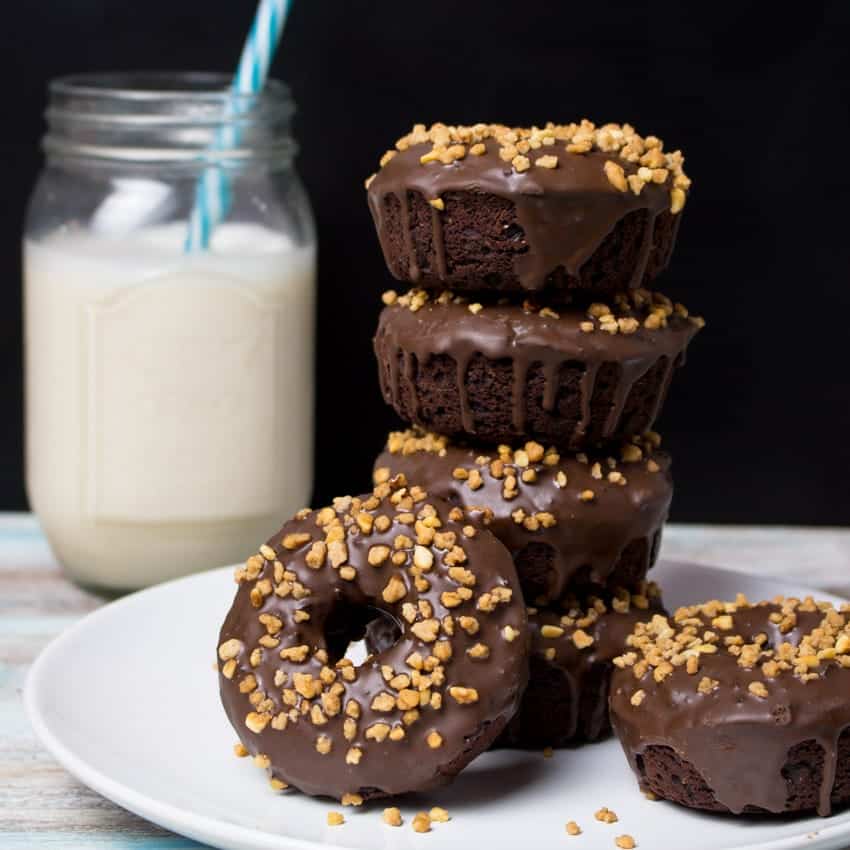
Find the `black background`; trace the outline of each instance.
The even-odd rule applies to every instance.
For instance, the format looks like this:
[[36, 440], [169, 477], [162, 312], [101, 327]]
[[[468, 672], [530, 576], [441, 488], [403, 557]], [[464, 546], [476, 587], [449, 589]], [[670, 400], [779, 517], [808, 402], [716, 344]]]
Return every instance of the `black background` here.
[[[290, 83], [299, 106], [300, 170], [314, 203], [320, 240], [319, 376], [317, 498], [365, 488], [372, 458], [394, 416], [381, 404], [370, 346], [381, 291], [390, 284], [372, 228], [362, 184], [384, 149], [416, 121], [534, 123], [577, 120], [627, 121], [685, 151], [693, 185], [673, 265], [658, 287], [707, 317], [709, 325], [692, 346], [689, 364], [675, 385], [660, 427], [674, 455], [678, 486], [673, 518], [688, 521], [850, 523], [850, 405], [847, 376], [850, 311], [848, 200], [850, 73], [847, 2], [793, 4], [734, 3], [559, 3], [296, 0], [273, 72]], [[0, 42], [4, 86], [0, 250], [0, 509], [23, 508], [19, 235], [27, 196], [40, 164], [39, 141], [47, 78], [76, 71], [130, 69], [233, 69], [254, 9], [250, 0], [76, 0], [68, 2], [6, 4]]]

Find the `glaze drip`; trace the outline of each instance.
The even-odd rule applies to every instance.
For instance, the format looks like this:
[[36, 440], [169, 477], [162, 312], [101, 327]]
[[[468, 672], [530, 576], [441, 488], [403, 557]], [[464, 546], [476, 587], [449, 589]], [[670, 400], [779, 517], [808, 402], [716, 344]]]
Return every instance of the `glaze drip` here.
[[[483, 357], [489, 370], [499, 370], [501, 363], [509, 363], [512, 375], [509, 426], [516, 438], [528, 434], [527, 417], [531, 400], [527, 390], [527, 377], [534, 366], [542, 371], [544, 385], [540, 407], [552, 417], [561, 416], [571, 400], [557, 398], [563, 369], [581, 369], [578, 385], [578, 417], [572, 449], [588, 440], [605, 441], [619, 435], [624, 413], [640, 380], [654, 369], [660, 370], [659, 387], [651, 401], [648, 428], [661, 409], [674, 369], [684, 361], [684, 350], [697, 329], [689, 320], [673, 317], [666, 328], [613, 336], [602, 332], [586, 333], [579, 328], [585, 314], [575, 311], [563, 312], [554, 320], [514, 305], [490, 305], [474, 316], [464, 304], [431, 302], [415, 313], [398, 305], [384, 308], [375, 339], [376, 353], [388, 367], [382, 374], [382, 387], [386, 401], [401, 410], [405, 396], [410, 399], [418, 417], [421, 410], [417, 377], [434, 357], [446, 356], [452, 359], [463, 430], [470, 436], [477, 436], [479, 431], [475, 400], [470, 397], [470, 367]], [[600, 423], [593, 420], [601, 388], [600, 375], [603, 369], [614, 376], [610, 405]], [[433, 422], [419, 420], [417, 424], [433, 428]]]

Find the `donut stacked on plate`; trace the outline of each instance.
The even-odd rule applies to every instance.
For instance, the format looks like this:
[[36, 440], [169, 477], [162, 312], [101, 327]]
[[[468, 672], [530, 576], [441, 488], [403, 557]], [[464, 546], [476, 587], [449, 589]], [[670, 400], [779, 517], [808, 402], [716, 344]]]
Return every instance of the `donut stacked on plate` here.
[[484, 508], [492, 518], [489, 528], [511, 552], [528, 609], [532, 639], [531, 680], [522, 708], [499, 740], [519, 746], [560, 745], [608, 732], [607, 705], [609, 670], [635, 623], [661, 610], [657, 592], [644, 582], [656, 558], [672, 495], [670, 461], [652, 428], [688, 345], [704, 322], [650, 287], [669, 262], [690, 185], [680, 152], [665, 152], [660, 138], [639, 136], [630, 125], [580, 123], [529, 129], [494, 125], [416, 127], [381, 158], [379, 171], [367, 181], [369, 203], [389, 271], [409, 289], [386, 292], [374, 342], [383, 396], [410, 428], [391, 435], [373, 470], [377, 486], [400, 473], [435, 496], [465, 508]]

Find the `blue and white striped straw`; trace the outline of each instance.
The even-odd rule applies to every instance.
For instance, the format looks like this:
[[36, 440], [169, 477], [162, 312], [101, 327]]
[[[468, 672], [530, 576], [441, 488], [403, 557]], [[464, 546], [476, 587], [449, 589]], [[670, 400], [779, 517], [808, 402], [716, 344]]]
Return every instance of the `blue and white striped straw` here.
[[[245, 44], [231, 88], [232, 93], [238, 97], [234, 99], [234, 110], [244, 108], [244, 100], [247, 96], [259, 94], [264, 86], [273, 57], [279, 43], [282, 30], [291, 5], [291, 0], [260, 0], [255, 18]], [[207, 167], [197, 181], [195, 193], [195, 201], [184, 249], [188, 253], [207, 250], [213, 229], [227, 216], [231, 203], [230, 180], [221, 167]], [[231, 124], [226, 124], [217, 134], [213, 149], [221, 150], [235, 147], [239, 140], [236, 128]]]

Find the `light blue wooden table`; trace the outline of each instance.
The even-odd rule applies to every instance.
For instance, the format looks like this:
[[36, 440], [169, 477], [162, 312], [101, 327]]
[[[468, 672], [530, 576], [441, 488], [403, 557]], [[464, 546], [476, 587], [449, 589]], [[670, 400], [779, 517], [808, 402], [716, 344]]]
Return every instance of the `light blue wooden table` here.
[[[36, 742], [22, 710], [22, 692], [26, 671], [37, 654], [54, 636], [105, 601], [77, 588], [65, 579], [34, 519], [26, 514], [0, 514], [0, 850], [81, 850], [85, 848], [109, 848], [113, 850], [182, 850], [202, 845], [167, 833], [127, 812], [74, 781]], [[784, 577], [850, 597], [850, 530], [689, 526], [671, 525], [665, 533], [664, 557], [728, 567], [752, 573]]]

